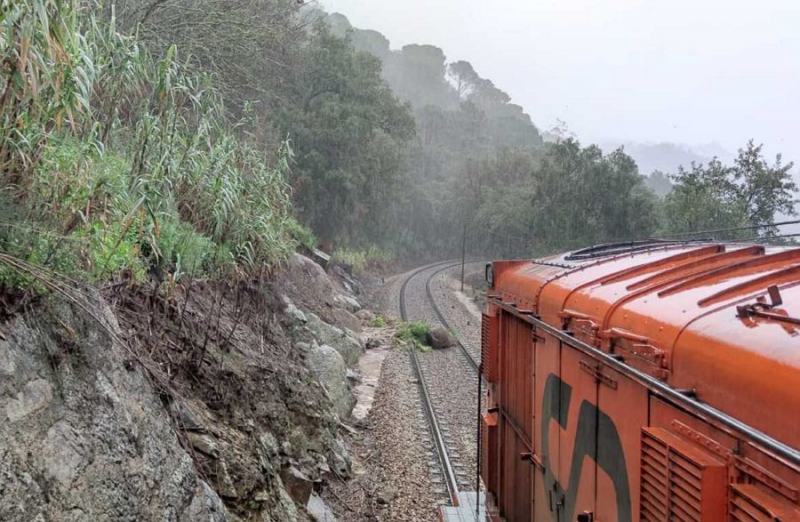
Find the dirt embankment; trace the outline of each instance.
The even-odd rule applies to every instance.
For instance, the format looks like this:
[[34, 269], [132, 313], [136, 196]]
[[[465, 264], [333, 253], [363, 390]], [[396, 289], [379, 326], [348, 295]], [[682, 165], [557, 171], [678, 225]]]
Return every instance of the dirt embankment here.
[[351, 472], [351, 458], [341, 438], [343, 415], [351, 398], [348, 365], [355, 350], [361, 350], [355, 281], [332, 277], [311, 261], [297, 255], [286, 270], [267, 281], [253, 281], [233, 287], [202, 281], [175, 285], [121, 281], [100, 290], [64, 285], [64, 291], [1, 319], [0, 334], [0, 521], [230, 520], [289, 521], [326, 517], [316, 493], [332, 477], [346, 478]]

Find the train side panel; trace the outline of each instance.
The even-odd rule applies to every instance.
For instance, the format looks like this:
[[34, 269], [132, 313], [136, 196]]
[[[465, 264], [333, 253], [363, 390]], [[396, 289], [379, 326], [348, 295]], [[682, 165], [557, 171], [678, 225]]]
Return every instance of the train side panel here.
[[[500, 439], [495, 441], [494, 453], [501, 466], [484, 465], [483, 477], [496, 508], [495, 520], [535, 522], [589, 520], [631, 522], [678, 520], [707, 522], [718, 521], [800, 521], [800, 470], [699, 416], [652, 395], [646, 387], [508, 313], [500, 312], [497, 324], [502, 333], [496, 347], [499, 364], [498, 384], [490, 388], [490, 404], [499, 429]], [[514, 380], [517, 384], [504, 384], [504, 377]], [[531, 400], [520, 400], [520, 395], [527, 395]], [[483, 440], [484, 448], [489, 448], [489, 441]]]
[[529, 461], [522, 457], [533, 454], [533, 410], [532, 403], [534, 382], [532, 338], [530, 325], [508, 313], [501, 313], [498, 322], [500, 343], [497, 357], [499, 384], [496, 390], [499, 405], [498, 414], [499, 435], [502, 441], [502, 449], [500, 453], [499, 481], [502, 493], [498, 496], [500, 512], [509, 520], [528, 520], [531, 510], [533, 487], [533, 473]]
[[514, 261], [494, 263], [483, 330], [483, 374], [488, 382], [488, 413], [483, 416], [483, 475], [493, 521], [520, 522], [779, 521], [800, 521], [800, 441], [798, 417], [800, 366], [800, 251], [718, 244], [668, 246], [571, 262], [572, 254], [535, 262]]
[[597, 430], [598, 450], [596, 461], [598, 470], [597, 483], [597, 502], [595, 518], [599, 520], [638, 521], [640, 510], [639, 504], [641, 437], [642, 427], [648, 425], [648, 393], [646, 389], [619, 372], [594, 362], [591, 370], [597, 379], [599, 388], [597, 406], [598, 426]]

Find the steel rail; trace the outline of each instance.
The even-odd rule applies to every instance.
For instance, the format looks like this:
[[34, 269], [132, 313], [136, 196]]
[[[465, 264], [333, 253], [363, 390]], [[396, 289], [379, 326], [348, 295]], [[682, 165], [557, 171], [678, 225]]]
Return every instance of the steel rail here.
[[557, 339], [643, 385], [648, 389], [650, 393], [667, 400], [674, 405], [692, 415], [710, 420], [746, 438], [750, 438], [758, 446], [795, 465], [800, 465], [800, 451], [736, 419], [724, 412], [690, 397], [649, 375], [632, 367], [604, 352], [575, 338], [569, 331], [558, 329], [532, 314], [525, 314], [496, 296], [488, 296], [489, 300], [502, 309], [553, 335]]
[[[446, 266], [436, 271], [429, 276], [426, 282], [426, 293], [432, 308], [435, 314], [443, 327], [452, 332], [455, 333], [449, 325], [435, 301], [431, 287], [431, 281], [440, 273], [444, 271], [460, 265], [462, 263], [458, 263]], [[479, 361], [476, 361], [460, 340], [456, 336], [456, 342], [462, 353], [466, 357], [475, 373], [479, 375]]]
[[[436, 447], [452, 506], [459, 506], [459, 492], [457, 478], [453, 467], [450, 461], [445, 442], [435, 413], [430, 395], [417, 356], [415, 346], [409, 348], [410, 359], [418, 380], [420, 390], [423, 397], [424, 409]], [[450, 262], [446, 261], [424, 266], [411, 273], [401, 286], [399, 298], [401, 320], [408, 321], [405, 297], [408, 282], [422, 272]]]

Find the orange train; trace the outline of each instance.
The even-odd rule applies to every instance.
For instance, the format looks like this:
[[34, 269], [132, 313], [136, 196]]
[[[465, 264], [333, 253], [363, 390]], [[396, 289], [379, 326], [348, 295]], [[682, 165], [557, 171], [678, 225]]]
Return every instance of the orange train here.
[[488, 385], [487, 408], [481, 420], [481, 475], [487, 491], [487, 504], [492, 521], [580, 522], [683, 521], [800, 521], [800, 248], [715, 243], [639, 242], [594, 247], [537, 261], [499, 261], [487, 266], [488, 303], [482, 326], [482, 372]]

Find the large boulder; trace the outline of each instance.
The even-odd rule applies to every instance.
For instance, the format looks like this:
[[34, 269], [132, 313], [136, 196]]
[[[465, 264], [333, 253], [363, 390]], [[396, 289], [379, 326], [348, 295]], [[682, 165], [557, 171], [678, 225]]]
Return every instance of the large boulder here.
[[314, 485], [314, 482], [299, 469], [292, 465], [284, 469], [281, 473], [281, 478], [284, 484], [284, 488], [289, 495], [295, 502], [301, 505], [307, 504], [312, 493]]
[[336, 304], [335, 298], [341, 291], [321, 266], [309, 258], [300, 254], [294, 254], [289, 260], [282, 279], [290, 296], [305, 309], [319, 310]]
[[341, 294], [334, 297], [334, 303], [338, 306], [347, 310], [352, 313], [356, 313], [363, 308], [362, 307], [358, 300], [354, 297], [347, 295]]
[[358, 311], [355, 315], [362, 323], [364, 325], [372, 325], [376, 318], [376, 315], [368, 309], [363, 309]]
[[309, 330], [316, 341], [320, 344], [332, 347], [341, 355], [346, 365], [350, 367], [357, 365], [360, 357], [363, 352], [362, 344], [355, 333], [351, 331], [346, 331], [322, 321], [316, 314], [310, 313], [306, 313], [307, 321], [306, 326]]
[[455, 340], [448, 330], [441, 326], [437, 325], [430, 328], [427, 335], [428, 344], [435, 349], [444, 349], [455, 345]]
[[231, 519], [216, 492], [200, 478], [191, 459], [179, 442], [165, 409], [144, 373], [134, 364], [128, 364], [132, 355], [116, 339], [122, 337], [112, 313], [97, 300], [89, 305], [105, 326], [64, 303], [52, 303], [49, 309], [5, 323], [0, 338], [0, 520], [11, 522], [38, 520], [69, 521], [114, 521], [155, 520], [224, 522]]
[[337, 520], [334, 513], [321, 497], [315, 493], [312, 493], [309, 499], [306, 507], [313, 520], [317, 522], [337, 522]]
[[337, 324], [342, 326], [357, 333], [360, 333], [362, 329], [362, 323], [360, 319], [346, 310], [338, 308], [333, 308], [332, 314]]
[[306, 357], [306, 364], [325, 388], [334, 406], [334, 409], [342, 420], [347, 419], [350, 415], [356, 403], [356, 399], [353, 393], [347, 378], [347, 367], [341, 354], [334, 348], [328, 345], [314, 343], [308, 351]]

